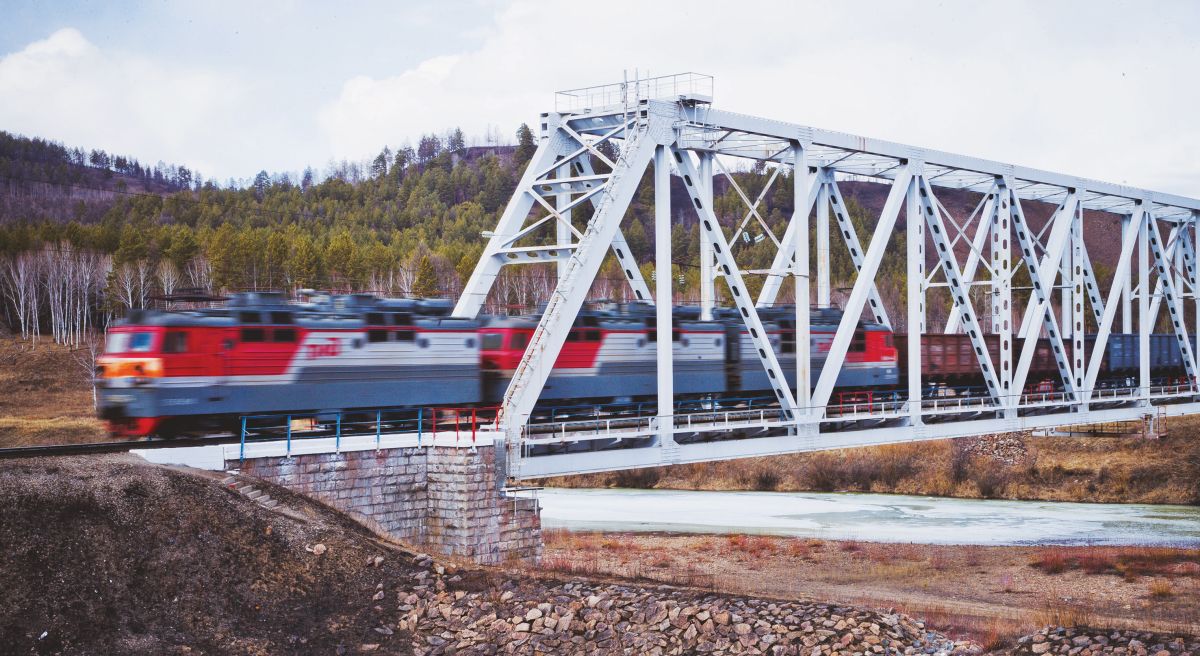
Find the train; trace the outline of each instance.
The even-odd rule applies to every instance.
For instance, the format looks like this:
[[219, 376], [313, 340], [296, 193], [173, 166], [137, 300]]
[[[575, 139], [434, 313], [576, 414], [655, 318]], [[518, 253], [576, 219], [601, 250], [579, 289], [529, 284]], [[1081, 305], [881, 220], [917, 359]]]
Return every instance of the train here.
[[[168, 310], [135, 310], [109, 330], [96, 370], [98, 413], [113, 434], [130, 437], [168, 437], [234, 430], [240, 418], [250, 415], [343, 413], [374, 408], [489, 407], [499, 405], [541, 315], [453, 317], [449, 301], [437, 299], [388, 299], [366, 294], [314, 294], [297, 303], [278, 293], [248, 292], [231, 295], [221, 307]], [[673, 345], [674, 390], [678, 399], [760, 399], [773, 394], [746, 327], [732, 309], [718, 310], [712, 320], [701, 320], [698, 307], [675, 307], [670, 337], [657, 333], [655, 309], [645, 302], [589, 302], [575, 321], [538, 401], [540, 407], [644, 401], [656, 398], [656, 340], [669, 338]], [[878, 323], [859, 322], [835, 384], [834, 404], [900, 388], [906, 379], [905, 337]], [[922, 341], [923, 384], [967, 394], [982, 385], [972, 346], [965, 335], [926, 335]], [[795, 387], [795, 309], [783, 306], [760, 310], [764, 328], [791, 386]], [[1137, 374], [1137, 336], [1114, 334], [1109, 338], [1102, 379], [1113, 386]], [[813, 383], [819, 377], [842, 314], [840, 310], [813, 308], [810, 322]], [[1185, 376], [1173, 335], [1153, 335], [1152, 364], [1159, 379]], [[1032, 385], [1046, 387], [1058, 374], [1048, 342], [1041, 339], [1028, 377]], [[986, 339], [995, 360], [999, 343], [990, 335]]]

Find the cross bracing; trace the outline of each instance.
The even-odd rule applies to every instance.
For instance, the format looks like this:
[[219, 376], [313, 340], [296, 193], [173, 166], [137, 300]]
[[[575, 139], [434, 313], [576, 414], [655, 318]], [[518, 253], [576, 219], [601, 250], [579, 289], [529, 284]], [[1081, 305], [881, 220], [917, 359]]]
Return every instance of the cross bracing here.
[[[1199, 412], [1195, 338], [1200, 319], [1195, 240], [1200, 200], [719, 110], [711, 105], [711, 82], [690, 74], [570, 92], [542, 119], [539, 145], [453, 313], [464, 318], [478, 314], [501, 267], [532, 262], [555, 263], [559, 279], [507, 388], [501, 413], [510, 476], [518, 478], [945, 437]], [[604, 259], [616, 258], [634, 297], [653, 304], [657, 334], [673, 334], [673, 275], [656, 275], [653, 295], [620, 231], [623, 219], [643, 179], [654, 195], [655, 271], [671, 271], [671, 176], [681, 179], [691, 217], [700, 226], [701, 322], [717, 315], [716, 299], [723, 294], [743, 345], [741, 358], [760, 366], [763, 397], [749, 403], [717, 394], [679, 396], [674, 389], [674, 344], [663, 338], [651, 345], [658, 388], [650, 410], [632, 413], [598, 407], [587, 417], [556, 417], [539, 410], [539, 399]], [[852, 346], [865, 322], [906, 338], [890, 364], [903, 372], [888, 385], [867, 390], [843, 382]], [[830, 250], [846, 248], [855, 274], [834, 326], [825, 324], [817, 341], [809, 307], [831, 307]], [[857, 230], [850, 218], [841, 183], [868, 179], [887, 186], [887, 200], [868, 230]], [[928, 371], [943, 341], [952, 337], [967, 350], [974, 388], [952, 393]], [[1085, 236], [1097, 216], [1121, 223], [1119, 248], [1099, 278]], [[904, 309], [890, 316], [881, 296], [881, 262], [905, 257]], [[770, 270], [739, 267], [737, 243], [751, 226], [776, 248]], [[787, 179], [796, 209], [780, 234], [764, 219], [763, 199]], [[725, 225], [713, 209], [714, 177], [724, 177], [743, 209]], [[729, 171], [748, 163], [764, 167], [765, 186], [755, 195], [740, 187]], [[978, 195], [973, 211], [962, 217], [948, 210], [943, 196], [960, 191]], [[1036, 203], [1055, 208], [1045, 226], [1036, 231], [1025, 216]], [[1130, 370], [1115, 376], [1105, 357], [1119, 346]], [[1172, 370], [1151, 366], [1151, 341], [1159, 358], [1166, 338]], [[950, 317], [932, 324], [929, 300], [946, 301]], [[789, 352], [779, 352], [780, 332], [791, 336]], [[781, 295], [811, 301], [776, 306]], [[1166, 332], [1153, 336], [1165, 305]], [[898, 252], [888, 246], [902, 237], [908, 246]], [[756, 295], [749, 281], [756, 276], [763, 282]]]

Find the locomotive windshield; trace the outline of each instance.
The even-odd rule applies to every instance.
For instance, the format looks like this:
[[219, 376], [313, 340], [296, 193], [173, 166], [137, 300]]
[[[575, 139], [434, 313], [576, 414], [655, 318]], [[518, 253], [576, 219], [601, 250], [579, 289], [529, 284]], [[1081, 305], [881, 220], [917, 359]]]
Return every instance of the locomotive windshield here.
[[481, 346], [482, 350], [501, 350], [503, 343], [503, 333], [486, 333], [482, 335], [482, 342]]
[[153, 345], [153, 334], [149, 332], [115, 332], [109, 334], [106, 340], [105, 352], [110, 353], [137, 352], [149, 352]]

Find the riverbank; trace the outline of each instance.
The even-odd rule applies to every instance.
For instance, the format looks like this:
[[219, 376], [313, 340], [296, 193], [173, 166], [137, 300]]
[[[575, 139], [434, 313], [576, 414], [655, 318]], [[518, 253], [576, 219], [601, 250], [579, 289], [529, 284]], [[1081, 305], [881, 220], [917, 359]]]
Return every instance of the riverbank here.
[[891, 608], [923, 617], [940, 631], [969, 636], [992, 650], [1047, 625], [1087, 626], [1200, 634], [1200, 552], [1193, 549], [1130, 547], [1000, 547], [894, 544], [738, 535], [727, 536], [573, 532], [555, 530], [546, 532], [545, 567], [558, 571], [593, 576], [621, 576], [700, 586], [730, 593], [784, 598], [821, 598], [841, 603]]
[[867, 492], [948, 497], [1117, 503], [1200, 504], [1200, 417], [1167, 419], [1167, 435], [1159, 440], [1130, 437], [1035, 437], [1015, 434], [868, 447], [555, 478], [542, 481], [546, 486], [583, 488], [614, 487], [649, 489]]

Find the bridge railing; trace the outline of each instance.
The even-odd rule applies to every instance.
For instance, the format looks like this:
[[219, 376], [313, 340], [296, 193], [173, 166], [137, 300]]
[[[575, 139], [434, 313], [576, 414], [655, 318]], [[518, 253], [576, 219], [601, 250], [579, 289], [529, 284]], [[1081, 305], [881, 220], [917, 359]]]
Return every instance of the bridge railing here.
[[[550, 421], [532, 422], [523, 427], [523, 440], [531, 446], [610, 440], [616, 443], [626, 440], [646, 438], [658, 434], [659, 418], [652, 415], [638, 416], [598, 415], [587, 418], [559, 419], [551, 412]], [[1066, 391], [1028, 391], [1015, 396], [1016, 404], [1012, 407], [973, 388], [931, 390], [931, 396], [920, 399], [922, 415], [930, 418], [962, 416], [967, 419], [980, 413], [992, 413], [1004, 410], [1065, 412], [1081, 404], [1080, 396]], [[745, 407], [729, 408], [729, 400], [713, 399], [708, 407], [695, 406], [699, 401], [688, 402], [697, 408], [683, 413], [678, 402], [672, 420], [673, 433], [706, 432], [727, 432], [739, 430], [784, 428], [794, 426], [798, 422], [786, 418], [779, 407], [758, 399], [748, 402]], [[835, 397], [836, 402], [821, 408], [820, 419], [810, 419], [810, 423], [830, 424], [895, 419], [909, 416], [909, 400], [898, 392], [886, 391], [877, 393], [859, 392], [847, 393]], [[1139, 387], [1105, 387], [1091, 390], [1088, 402], [1092, 404], [1130, 404], [1146, 399]], [[1162, 401], [1195, 396], [1197, 391], [1188, 384], [1164, 384], [1150, 387], [1149, 399]], [[650, 413], [656, 409], [656, 404], [633, 404], [625, 407], [645, 407]]]
[[415, 435], [417, 446], [434, 445], [438, 434], [453, 432], [456, 443], [468, 438], [474, 445], [481, 430], [494, 430], [498, 424], [499, 407], [493, 406], [481, 407], [392, 407], [323, 412], [272, 413], [240, 416], [239, 421], [239, 458], [245, 458], [247, 444], [259, 441], [285, 441], [285, 455], [291, 455], [294, 441], [333, 437], [335, 451], [340, 451], [343, 437], [373, 435], [378, 449], [384, 436], [398, 434]]

